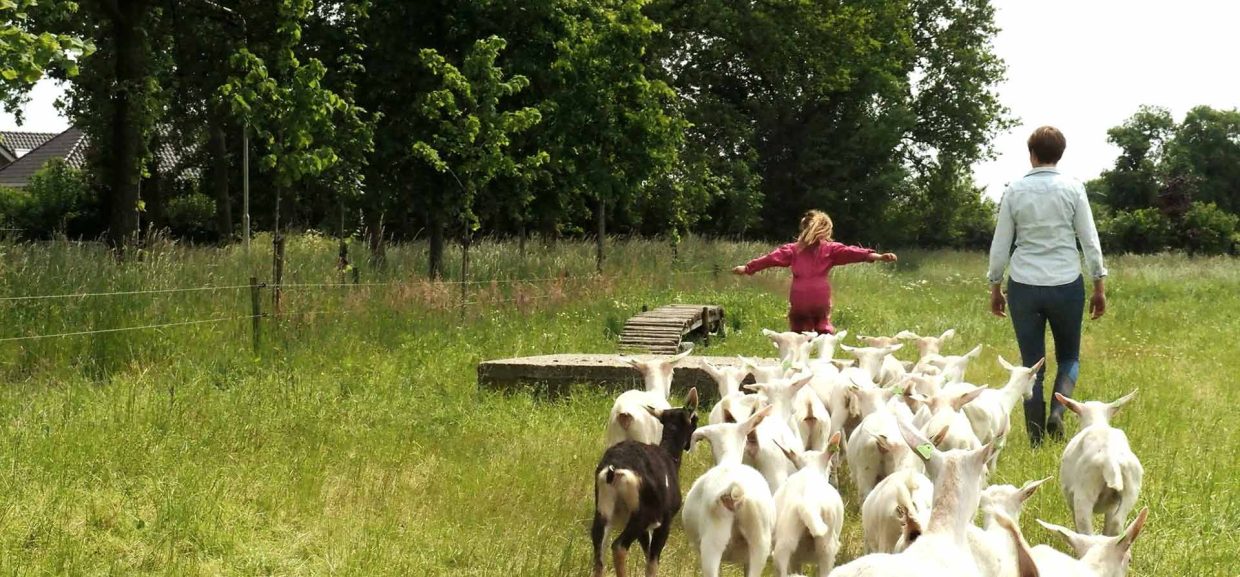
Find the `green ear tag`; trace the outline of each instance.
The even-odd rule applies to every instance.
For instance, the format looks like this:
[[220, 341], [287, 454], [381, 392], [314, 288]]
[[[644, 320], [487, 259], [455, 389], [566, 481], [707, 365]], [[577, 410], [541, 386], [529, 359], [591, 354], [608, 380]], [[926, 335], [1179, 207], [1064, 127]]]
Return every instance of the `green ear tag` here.
[[792, 362], [789, 360], [784, 360], [782, 363], [782, 367], [784, 371], [790, 370], [792, 367]]
[[893, 394], [896, 396], [903, 396], [905, 392], [905, 390], [903, 386], [896, 386], [893, 390]]
[[917, 446], [916, 449], [923, 459], [929, 459], [933, 453], [934, 449], [933, 445], [929, 443], [924, 443]]

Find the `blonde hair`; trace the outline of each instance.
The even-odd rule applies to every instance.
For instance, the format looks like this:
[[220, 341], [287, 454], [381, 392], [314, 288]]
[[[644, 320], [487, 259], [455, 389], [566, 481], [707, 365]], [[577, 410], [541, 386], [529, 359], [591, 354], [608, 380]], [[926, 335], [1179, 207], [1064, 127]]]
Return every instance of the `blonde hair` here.
[[803, 249], [817, 245], [822, 242], [832, 242], [833, 223], [828, 215], [818, 210], [809, 210], [802, 218], [800, 224], [800, 232], [797, 240], [798, 248]]

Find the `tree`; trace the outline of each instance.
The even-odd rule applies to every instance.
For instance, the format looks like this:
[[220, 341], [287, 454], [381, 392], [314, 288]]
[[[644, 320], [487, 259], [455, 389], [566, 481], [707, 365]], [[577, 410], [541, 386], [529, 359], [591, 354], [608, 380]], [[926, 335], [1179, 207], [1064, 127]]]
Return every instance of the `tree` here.
[[1108, 141], [1120, 148], [1121, 154], [1116, 160], [1114, 169], [1104, 172], [1100, 177], [1104, 184], [1095, 196], [1115, 210], [1129, 210], [1153, 206], [1158, 194], [1165, 149], [1175, 130], [1175, 122], [1166, 108], [1143, 106], [1121, 125], [1108, 130]]
[[75, 2], [50, 0], [0, 0], [0, 103], [5, 111], [13, 114], [20, 124], [23, 120], [21, 107], [28, 99], [28, 95], [34, 84], [52, 72], [68, 79], [77, 76], [79, 69], [78, 61], [91, 55], [95, 50], [94, 43], [76, 34], [48, 32], [46, 24], [48, 20], [67, 21], [76, 17], [78, 6]]
[[649, 72], [650, 64], [646, 62], [646, 48], [659, 27], [642, 12], [643, 0], [612, 0], [583, 5], [577, 19], [572, 22], [568, 38], [556, 43], [557, 56], [551, 68], [557, 73], [557, 86], [566, 92], [559, 97], [548, 121], [557, 127], [556, 140], [549, 144], [557, 178], [563, 182], [568, 193], [592, 201], [595, 224], [597, 269], [602, 270], [605, 253], [607, 212], [609, 207], [629, 208], [651, 191], [654, 179], [675, 165], [685, 123], [674, 114], [675, 94], [669, 86]]
[[1174, 138], [1166, 144], [1167, 173], [1191, 176], [1196, 181], [1195, 200], [1205, 203], [1215, 203], [1220, 210], [1240, 215], [1240, 110], [1218, 110], [1202, 105], [1189, 111], [1184, 120], [1174, 132]]
[[[421, 112], [435, 128], [429, 140], [413, 142], [412, 152], [437, 171], [449, 173], [461, 190], [439, 190], [438, 201], [440, 217], [434, 220], [440, 227], [447, 221], [458, 220], [461, 226], [461, 241], [467, 252], [471, 236], [478, 230], [477, 202], [481, 192], [500, 175], [515, 176], [546, 161], [547, 155], [541, 152], [525, 158], [515, 158], [510, 155], [511, 135], [527, 130], [542, 119], [538, 110], [532, 107], [504, 110], [502, 101], [526, 88], [530, 82], [523, 76], [513, 76], [505, 79], [503, 70], [494, 63], [506, 44], [503, 39], [493, 36], [477, 41], [466, 55], [459, 69], [433, 49], [423, 49], [419, 55], [421, 62], [441, 84], [441, 88], [427, 93], [420, 102]], [[442, 272], [442, 243], [432, 243], [429, 275], [437, 278]], [[431, 235], [443, 235], [442, 231], [433, 230]]]
[[275, 214], [273, 227], [279, 237], [281, 195], [294, 191], [293, 186], [306, 178], [319, 175], [339, 161], [336, 125], [341, 117], [353, 120], [363, 112], [352, 103], [322, 85], [327, 68], [317, 58], [308, 58], [303, 62], [296, 54], [311, 4], [310, 0], [281, 0], [274, 3], [269, 40], [254, 47], [261, 55], [244, 46], [233, 55], [230, 62], [234, 72], [226, 84], [220, 87], [219, 94], [229, 105], [234, 115], [250, 128], [265, 148], [265, 153], [259, 159], [259, 166], [272, 175], [275, 191]]

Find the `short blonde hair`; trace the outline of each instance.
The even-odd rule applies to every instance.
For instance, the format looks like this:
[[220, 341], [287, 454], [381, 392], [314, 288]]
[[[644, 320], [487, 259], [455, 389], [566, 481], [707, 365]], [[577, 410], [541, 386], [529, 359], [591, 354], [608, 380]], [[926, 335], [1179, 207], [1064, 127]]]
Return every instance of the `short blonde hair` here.
[[800, 232], [797, 240], [798, 248], [802, 249], [817, 245], [822, 242], [829, 242], [833, 240], [833, 223], [829, 216], [823, 212], [816, 210], [809, 210], [802, 218], [800, 224]]

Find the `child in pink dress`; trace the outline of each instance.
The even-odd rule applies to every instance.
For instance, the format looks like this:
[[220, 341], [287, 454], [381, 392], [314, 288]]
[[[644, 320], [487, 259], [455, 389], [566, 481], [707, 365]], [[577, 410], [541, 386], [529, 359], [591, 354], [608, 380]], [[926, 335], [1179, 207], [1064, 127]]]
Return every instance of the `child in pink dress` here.
[[898, 257], [893, 253], [877, 253], [872, 250], [832, 241], [833, 224], [830, 218], [821, 211], [811, 210], [802, 218], [797, 242], [782, 245], [769, 254], [732, 269], [735, 274], [751, 275], [769, 267], [790, 267], [793, 277], [790, 290], [788, 319], [791, 331], [801, 332], [836, 333], [830, 318], [832, 304], [829, 271], [835, 266], [864, 262], [894, 262]]

